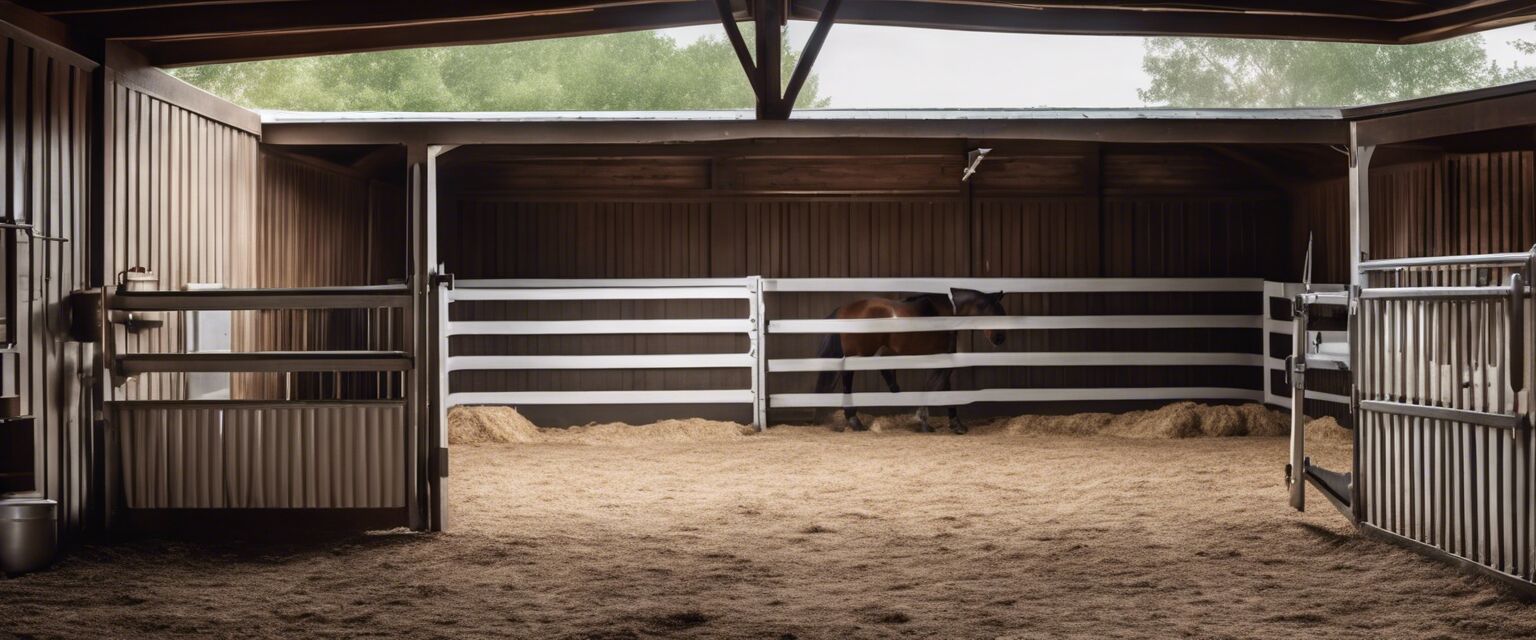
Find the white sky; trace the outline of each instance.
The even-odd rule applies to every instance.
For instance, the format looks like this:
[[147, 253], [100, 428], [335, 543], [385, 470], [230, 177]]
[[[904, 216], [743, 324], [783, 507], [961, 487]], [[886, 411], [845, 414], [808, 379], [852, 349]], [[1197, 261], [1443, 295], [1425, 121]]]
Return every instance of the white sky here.
[[[1060, 36], [987, 33], [853, 25], [834, 25], [816, 64], [822, 96], [831, 97], [831, 107], [845, 108], [1126, 107], [1142, 106], [1135, 91], [1148, 83], [1141, 69], [1143, 37]], [[1520, 54], [1507, 44], [1516, 37], [1536, 38], [1531, 24], [1484, 32], [1486, 47], [1491, 57], [1504, 66], [1515, 62], [1536, 66], [1536, 58]], [[682, 43], [723, 31], [718, 25], [664, 30]], [[803, 45], [814, 24], [794, 20], [788, 34], [795, 46]]]

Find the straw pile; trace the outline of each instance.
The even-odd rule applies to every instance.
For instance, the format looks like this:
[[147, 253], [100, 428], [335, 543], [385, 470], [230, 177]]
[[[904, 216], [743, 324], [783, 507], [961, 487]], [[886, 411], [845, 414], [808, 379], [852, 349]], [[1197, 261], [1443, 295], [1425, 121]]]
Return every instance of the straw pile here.
[[732, 440], [746, 437], [755, 432], [751, 428], [737, 423], [699, 419], [674, 419], [638, 426], [625, 423], [597, 423], [567, 428], [540, 428], [511, 407], [481, 406], [477, 407], [456, 407], [450, 411], [448, 423], [450, 445], [550, 443], [593, 445], [674, 442], [681, 443]]

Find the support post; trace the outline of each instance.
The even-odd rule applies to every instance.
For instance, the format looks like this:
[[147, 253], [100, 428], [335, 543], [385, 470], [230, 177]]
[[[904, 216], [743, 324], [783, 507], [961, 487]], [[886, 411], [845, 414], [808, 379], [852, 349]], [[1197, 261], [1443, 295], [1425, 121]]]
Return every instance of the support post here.
[[751, 350], [754, 360], [752, 375], [752, 384], [754, 400], [753, 423], [760, 432], [768, 427], [767, 417], [768, 399], [767, 382], [768, 378], [767, 365], [767, 320], [763, 284], [763, 279], [759, 276], [752, 279], [753, 294], [750, 313], [753, 321], [753, 333], [751, 337]]
[[430, 468], [426, 425], [429, 421], [425, 399], [425, 377], [421, 371], [425, 342], [424, 319], [428, 312], [426, 293], [428, 277], [426, 246], [426, 227], [428, 194], [427, 173], [428, 147], [423, 144], [408, 144], [407, 149], [409, 212], [407, 259], [407, 285], [411, 294], [411, 303], [403, 311], [403, 348], [413, 359], [413, 367], [405, 373], [404, 390], [406, 405], [406, 451], [408, 524], [412, 530], [428, 530], [430, 522], [426, 501], [430, 495], [427, 478]]
[[784, 14], [783, 0], [754, 0], [755, 43], [757, 80], [755, 84], [757, 92], [757, 118], [761, 120], [783, 120], [788, 118], [789, 110], [782, 98], [781, 66], [782, 58], [782, 30]]
[[424, 314], [424, 337], [415, 367], [422, 371], [428, 448], [427, 453], [428, 484], [430, 499], [428, 510], [428, 530], [443, 531], [449, 528], [448, 494], [449, 457], [446, 408], [445, 403], [447, 342], [443, 324], [446, 320], [449, 295], [447, 288], [449, 280], [440, 260], [438, 231], [437, 160], [441, 154], [451, 150], [454, 146], [432, 145], [426, 149], [426, 197], [422, 254], [429, 302]]
[[1350, 269], [1351, 285], [1356, 288], [1361, 287], [1359, 264], [1368, 259], [1370, 238], [1369, 167], [1376, 146], [1359, 144], [1359, 123], [1350, 123], [1351, 144], [1349, 158], [1350, 253]]
[[1298, 511], [1305, 511], [1305, 491], [1307, 459], [1305, 453], [1305, 433], [1306, 419], [1304, 413], [1304, 406], [1306, 394], [1306, 359], [1308, 320], [1308, 311], [1300, 296], [1292, 297], [1293, 330], [1292, 353], [1289, 359], [1288, 375], [1290, 379], [1292, 410], [1291, 414], [1290, 459], [1288, 478], [1290, 494], [1290, 505]]

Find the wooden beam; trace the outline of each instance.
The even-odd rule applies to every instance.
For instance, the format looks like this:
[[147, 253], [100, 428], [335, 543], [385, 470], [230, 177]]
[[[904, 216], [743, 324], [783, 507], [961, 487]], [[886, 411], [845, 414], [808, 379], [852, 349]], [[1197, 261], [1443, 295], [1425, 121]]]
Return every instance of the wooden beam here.
[[151, 66], [141, 53], [121, 43], [108, 42], [106, 46], [106, 65], [113, 73], [112, 78], [115, 83], [158, 98], [214, 120], [259, 136], [262, 130], [260, 116], [253, 112], [231, 102], [202, 90]]
[[281, 33], [312, 33], [416, 24], [452, 24], [485, 20], [585, 12], [607, 7], [648, 4], [674, 3], [680, 0], [525, 0], [511, 4], [502, 0], [457, 0], [450, 2], [424, 2], [420, 0], [375, 0], [363, 8], [352, 2], [294, 2], [290, 0], [194, 5], [166, 5], [114, 12], [100, 11], [69, 16], [72, 26], [115, 40], [150, 40]]
[[1359, 146], [1372, 146], [1424, 140], [1448, 136], [1515, 127], [1536, 125], [1536, 93], [1527, 92], [1445, 106], [1357, 120], [1355, 123]]
[[816, 25], [803, 51], [784, 93], [782, 100], [786, 115], [793, 109], [799, 94], [816, 60], [834, 21], [842, 0], [828, 0], [817, 19]]
[[454, 23], [433, 23], [311, 33], [290, 32], [179, 40], [142, 41], [136, 44], [154, 64], [161, 66], [180, 66], [315, 55], [387, 50], [416, 47], [479, 44], [520, 41], [562, 36], [589, 35], [675, 26], [713, 24], [718, 22], [717, 10], [706, 2], [669, 2], [664, 4], [615, 6], [576, 13], [493, 19]]
[[646, 144], [743, 140], [835, 138], [970, 139], [992, 141], [1015, 140], [1154, 143], [1347, 144], [1349, 124], [1341, 120], [1221, 120], [1199, 119], [1150, 121], [1142, 119], [956, 119], [952, 120], [872, 119], [833, 120], [820, 118], [792, 120], [722, 120], [543, 122], [370, 122], [264, 123], [263, 141], [274, 144], [391, 144], [395, 143], [486, 144]]
[[715, 0], [721, 23], [736, 56], [748, 78], [755, 95], [760, 95], [758, 71], [741, 33], [734, 10], [731, 5], [731, 0]]
[[1132, 11], [1096, 8], [1045, 10], [999, 4], [949, 4], [884, 0], [859, 0], [841, 9], [839, 21], [852, 24], [894, 25], [929, 28], [992, 32], [1085, 35], [1195, 36], [1315, 40], [1378, 43], [1399, 41], [1405, 30], [1395, 23], [1338, 17], [1156, 11]]
[[757, 117], [762, 120], [787, 120], [789, 113], [783, 104], [781, 71], [782, 61], [782, 28], [784, 21], [784, 0], [753, 0], [753, 17], [755, 25], [757, 88]]
[[1472, 3], [1406, 24], [1404, 32], [1398, 40], [1404, 43], [1418, 43], [1439, 40], [1478, 31], [1530, 21], [1536, 13], [1536, 0], [1504, 0], [1494, 2]]

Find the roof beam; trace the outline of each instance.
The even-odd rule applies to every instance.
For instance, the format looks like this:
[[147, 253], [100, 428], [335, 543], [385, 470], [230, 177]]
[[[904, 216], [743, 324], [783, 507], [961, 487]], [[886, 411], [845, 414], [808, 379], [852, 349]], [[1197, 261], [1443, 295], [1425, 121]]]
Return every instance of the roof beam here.
[[838, 21], [857, 24], [895, 24], [917, 27], [974, 31], [1082, 35], [1108, 34], [1154, 36], [1166, 35], [1321, 40], [1355, 42], [1393, 42], [1400, 38], [1404, 28], [1394, 23], [1351, 18], [1237, 13], [1149, 11], [1091, 8], [1034, 9], [1004, 4], [956, 4], [894, 0], [860, 0], [842, 8]]
[[673, 2], [678, 0], [526, 0], [514, 3], [492, 0], [456, 0], [452, 2], [424, 2], [420, 0], [374, 0], [364, 8], [349, 2], [312, 2], [289, 0], [266, 0], [255, 2], [156, 6], [113, 12], [104, 11], [71, 15], [68, 21], [76, 27], [115, 40], [152, 40], [277, 33], [293, 33], [372, 28], [413, 24], [444, 24], [589, 11], [605, 7]]
[[667, 2], [658, 4], [612, 6], [576, 12], [455, 22], [384, 26], [366, 29], [307, 32], [282, 32], [177, 40], [144, 41], [135, 43], [155, 65], [180, 66], [290, 57], [388, 50], [428, 45], [445, 46], [521, 41], [561, 36], [578, 36], [686, 25], [712, 24], [718, 21], [716, 9], [707, 2]]

